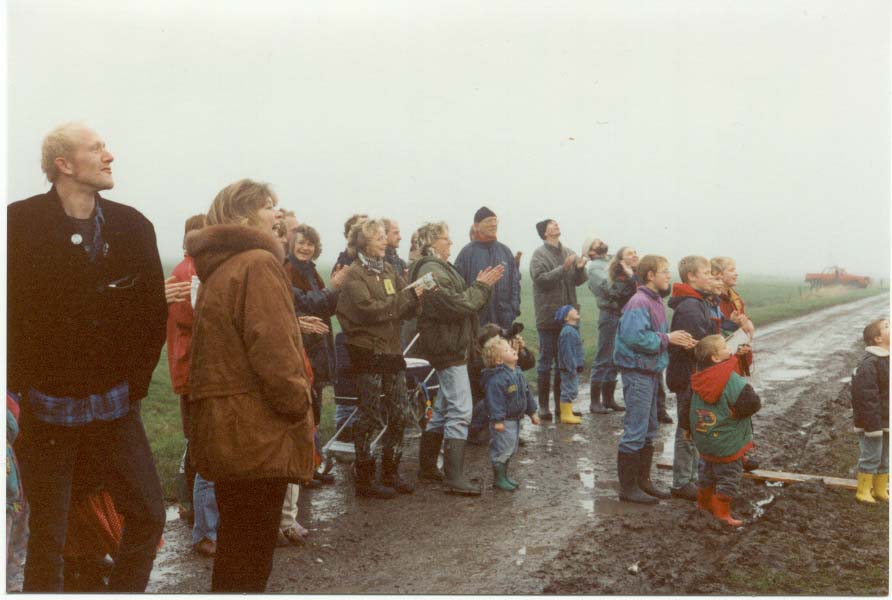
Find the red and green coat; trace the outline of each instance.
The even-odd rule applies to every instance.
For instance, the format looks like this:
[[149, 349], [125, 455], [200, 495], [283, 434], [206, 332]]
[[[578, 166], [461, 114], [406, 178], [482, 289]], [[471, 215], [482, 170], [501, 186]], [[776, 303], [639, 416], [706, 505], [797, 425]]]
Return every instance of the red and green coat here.
[[736, 355], [727, 360], [693, 374], [691, 378], [692, 395], [690, 414], [691, 430], [694, 442], [703, 459], [710, 462], [729, 463], [741, 458], [753, 445], [753, 432], [751, 418], [761, 407], [760, 398], [741, 375], [741, 370]]

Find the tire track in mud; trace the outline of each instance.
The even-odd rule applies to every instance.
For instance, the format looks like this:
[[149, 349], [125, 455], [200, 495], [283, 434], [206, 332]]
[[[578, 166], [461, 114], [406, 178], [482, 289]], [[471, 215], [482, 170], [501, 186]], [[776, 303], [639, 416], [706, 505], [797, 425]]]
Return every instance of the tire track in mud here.
[[[697, 520], [688, 503], [673, 499], [652, 509], [618, 502], [616, 495], [616, 443], [622, 429], [622, 414], [614, 413], [599, 417], [585, 416], [582, 426], [544, 424], [538, 428], [526, 422], [523, 435], [526, 444], [512, 461], [512, 473], [523, 485], [514, 494], [492, 490], [487, 447], [468, 446], [467, 470], [485, 483], [484, 496], [474, 499], [445, 496], [436, 485], [420, 484], [415, 494], [388, 501], [353, 498], [347, 465], [335, 467], [336, 485], [301, 493], [299, 520], [312, 531], [309, 545], [277, 549], [268, 592], [323, 593], [496, 594], [557, 592], [578, 593], [709, 593], [710, 587], [685, 574], [681, 566], [648, 559], [638, 565], [644, 575], [634, 577], [649, 584], [626, 590], [629, 563], [623, 547], [664, 548], [664, 554], [681, 556], [691, 530], [687, 523], [720, 537], [710, 542], [716, 549], [727, 543], [727, 534]], [[833, 425], [819, 419], [826, 399], [843, 385], [839, 382], [859, 355], [856, 344], [866, 320], [888, 311], [888, 295], [842, 305], [757, 330], [754, 348], [757, 370], [752, 380], [767, 405], [755, 420], [759, 459], [768, 466], [785, 467], [805, 461], [809, 440], [821, 439]], [[149, 588], [153, 592], [205, 592], [209, 589], [211, 560], [198, 557], [190, 548], [187, 528], [173, 521], [165, 534], [166, 544]], [[404, 478], [414, 480], [418, 442], [412, 439], [407, 447], [401, 469]], [[675, 424], [661, 426], [656, 450], [670, 457]], [[764, 487], [750, 492], [743, 516], [751, 519], [757, 511], [752, 503], [769, 497]], [[783, 512], [784, 499], [779, 497], [765, 514]], [[672, 475], [664, 471], [655, 474], [661, 485], [668, 486]], [[656, 566], [668, 574], [653, 580], [647, 575]], [[581, 386], [580, 405], [588, 406], [587, 386]], [[674, 409], [674, 396], [669, 394], [669, 410]], [[786, 369], [786, 381], [776, 374]]]

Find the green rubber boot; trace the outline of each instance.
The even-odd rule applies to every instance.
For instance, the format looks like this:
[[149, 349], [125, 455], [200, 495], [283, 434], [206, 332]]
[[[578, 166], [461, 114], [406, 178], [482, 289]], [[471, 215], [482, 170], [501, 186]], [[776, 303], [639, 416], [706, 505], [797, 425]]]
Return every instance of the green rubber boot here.
[[493, 463], [494, 481], [494, 487], [506, 491], [513, 491], [517, 488], [506, 478], [506, 463]]
[[508, 472], [510, 464], [510, 459], [505, 462], [505, 476], [506, 480], [510, 483], [516, 488], [520, 487], [520, 482], [517, 481], [509, 476]]

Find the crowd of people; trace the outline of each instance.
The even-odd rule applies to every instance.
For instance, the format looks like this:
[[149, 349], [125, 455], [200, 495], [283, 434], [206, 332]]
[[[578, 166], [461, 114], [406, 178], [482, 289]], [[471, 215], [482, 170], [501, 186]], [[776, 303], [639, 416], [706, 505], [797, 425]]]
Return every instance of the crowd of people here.
[[[453, 261], [451, 229], [443, 222], [426, 223], [413, 232], [407, 262], [398, 255], [402, 235], [397, 220], [354, 215], [344, 224], [345, 245], [326, 283], [315, 264], [323, 248], [318, 231], [281, 207], [270, 185], [242, 178], [219, 191], [206, 213], [186, 220], [183, 260], [165, 281], [152, 225], [137, 211], [98, 194], [113, 187], [111, 156], [98, 134], [82, 124], [64, 124], [46, 136], [41, 163], [51, 190], [8, 206], [9, 291], [7, 410], [7, 565], [24, 562], [24, 592], [100, 589], [121, 592], [145, 591], [166, 518], [161, 488], [139, 412], [165, 340], [173, 390], [179, 397], [185, 446], [179, 494], [184, 516], [192, 521], [194, 550], [213, 558], [212, 592], [263, 592], [277, 544], [302, 544], [308, 533], [296, 520], [299, 490], [333, 483], [335, 477], [319, 469], [323, 389], [346, 371], [356, 386], [358, 411], [337, 405], [334, 420], [355, 449], [351, 483], [356, 496], [387, 500], [416, 491], [401, 465], [411, 410], [405, 375], [407, 348], [435, 369], [440, 389], [420, 439], [417, 479], [455, 495], [480, 496], [481, 486], [465, 475], [466, 443], [489, 444], [494, 488], [510, 493], [522, 487], [508, 469], [521, 444], [523, 420], [579, 425], [584, 415], [576, 406], [585, 361], [576, 288], [587, 283], [598, 304], [598, 347], [591, 366], [589, 414], [622, 414], [617, 461], [620, 500], [650, 505], [671, 497], [687, 499], [732, 527], [742, 524], [729, 513], [743, 471], [758, 466], [747, 454], [753, 447], [752, 418], [762, 403], [748, 381], [754, 327], [736, 290], [736, 263], [728, 257], [687, 256], [679, 260], [675, 285], [667, 258], [622, 247], [612, 257], [604, 240], [588, 240], [579, 255], [562, 243], [559, 222], [545, 218], [534, 227], [542, 242], [529, 261], [539, 359], [521, 337], [521, 256], [498, 240], [499, 216], [486, 206], [474, 213], [470, 238]], [[888, 320], [864, 330], [869, 353], [856, 374], [856, 423], [862, 430], [858, 500], [888, 501]], [[651, 478], [657, 424], [674, 422], [666, 412], [664, 380], [678, 401], [672, 490], [661, 489]], [[111, 523], [103, 543], [87, 543], [75, 522], [78, 518]], [[342, 329], [349, 370], [337, 364], [332, 316]], [[523, 374], [536, 366], [535, 394]], [[614, 395], [618, 377], [622, 382], [622, 405]], [[674, 315], [667, 321], [666, 297]]]

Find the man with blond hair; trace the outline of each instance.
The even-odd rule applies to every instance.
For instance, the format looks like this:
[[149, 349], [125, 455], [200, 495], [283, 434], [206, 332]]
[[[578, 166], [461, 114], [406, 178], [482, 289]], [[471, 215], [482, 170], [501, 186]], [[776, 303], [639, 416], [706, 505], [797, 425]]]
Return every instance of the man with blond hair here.
[[117, 511], [124, 516], [125, 527], [108, 585], [113, 592], [144, 592], [166, 518], [160, 483], [140, 416], [139, 401], [145, 397], [165, 339], [166, 309], [163, 274], [152, 224], [135, 209], [103, 198], [98, 192], [114, 187], [111, 166], [114, 158], [98, 134], [84, 125], [71, 123], [56, 128], [43, 141], [42, 168], [52, 186], [48, 192], [8, 205], [8, 290], [7, 387], [23, 396], [20, 464], [30, 506], [30, 531], [23, 592], [63, 592], [63, 553], [71, 491], [100, 485], [110, 493]]

